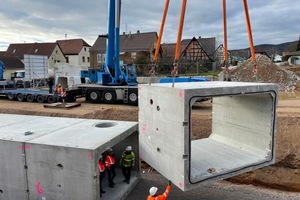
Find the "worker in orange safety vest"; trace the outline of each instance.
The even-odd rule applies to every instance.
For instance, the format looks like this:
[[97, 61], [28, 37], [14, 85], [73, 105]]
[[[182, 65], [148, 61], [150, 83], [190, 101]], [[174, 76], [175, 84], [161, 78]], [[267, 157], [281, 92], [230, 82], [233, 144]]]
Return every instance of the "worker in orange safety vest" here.
[[63, 90], [63, 87], [60, 85], [62, 84], [58, 84], [58, 86], [56, 90], [56, 91], [59, 95]]
[[106, 157], [105, 164], [108, 174], [109, 187], [114, 187], [115, 183], [113, 181], [116, 175], [115, 168], [115, 161], [113, 149], [109, 149], [107, 154]]
[[158, 192], [158, 188], [156, 187], [151, 187], [149, 191], [149, 197], [148, 195], [147, 200], [166, 200], [166, 199], [168, 196], [171, 189], [171, 182], [169, 179], [169, 183], [165, 191], [162, 195], [158, 195], [157, 190]]
[[102, 194], [106, 192], [102, 189], [102, 181], [105, 176], [105, 167], [103, 159], [103, 156], [101, 155], [98, 162], [98, 170], [99, 168], [98, 172], [99, 176], [100, 190], [100, 197], [102, 197]]

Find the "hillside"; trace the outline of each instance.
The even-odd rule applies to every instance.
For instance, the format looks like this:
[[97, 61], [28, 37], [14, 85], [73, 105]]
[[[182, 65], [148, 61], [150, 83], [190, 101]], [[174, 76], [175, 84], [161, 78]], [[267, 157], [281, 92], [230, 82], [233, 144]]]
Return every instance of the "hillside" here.
[[[275, 45], [273, 44], [264, 44], [256, 45], [255, 47], [255, 51], [258, 52], [267, 52], [267, 53], [270, 57], [271, 55], [276, 53], [280, 55], [282, 55], [283, 52], [292, 52], [296, 51], [296, 49], [298, 41], [294, 41], [292, 42], [288, 42]], [[232, 56], [238, 56], [246, 58], [249, 58], [250, 56], [250, 48], [245, 48], [247, 49], [243, 49], [229, 50], [229, 51]]]

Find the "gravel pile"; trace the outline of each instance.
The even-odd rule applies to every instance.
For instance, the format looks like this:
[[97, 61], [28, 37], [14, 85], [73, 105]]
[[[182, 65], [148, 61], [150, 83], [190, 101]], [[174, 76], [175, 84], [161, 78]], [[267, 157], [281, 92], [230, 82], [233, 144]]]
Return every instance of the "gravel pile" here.
[[253, 75], [253, 66], [251, 58], [246, 61], [237, 68], [233, 70], [230, 72], [232, 81], [245, 82], [258, 82], [256, 81], [263, 83], [275, 83], [279, 85], [279, 90], [284, 91], [294, 91], [300, 78], [298, 75], [291, 71], [282, 68], [271, 62], [271, 61], [267, 56], [260, 54], [256, 54], [257, 66], [258, 72], [257, 79]]

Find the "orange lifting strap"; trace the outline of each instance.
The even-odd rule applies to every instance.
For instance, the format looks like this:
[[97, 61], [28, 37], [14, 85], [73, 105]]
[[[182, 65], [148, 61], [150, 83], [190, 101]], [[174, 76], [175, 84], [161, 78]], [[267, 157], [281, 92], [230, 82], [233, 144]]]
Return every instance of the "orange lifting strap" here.
[[155, 53], [153, 61], [153, 65], [149, 73], [152, 75], [156, 74], [155, 73], [155, 67], [158, 60], [159, 51], [160, 51], [161, 42], [163, 34], [164, 27], [165, 23], [168, 10], [170, 0], [166, 0], [164, 11], [164, 13], [162, 19], [160, 30], [160, 34], [159, 32], [157, 43], [156, 46]]
[[251, 26], [249, 13], [248, 8], [247, 0], [243, 0], [244, 4], [244, 8], [245, 12], [246, 20], [248, 32], [248, 34], [250, 45], [251, 54], [253, 65], [253, 73], [256, 78], [258, 72], [256, 60], [254, 46], [252, 34], [252, 31]]
[[181, 9], [180, 20], [178, 30], [177, 40], [176, 47], [174, 63], [174, 67], [171, 73], [172, 76], [178, 75], [178, 70], [177, 70], [179, 58], [180, 58], [180, 54], [181, 42], [183, 28], [185, 13], [187, 0], [182, 0], [182, 5]]
[[[244, 5], [244, 9], [246, 18], [246, 23], [248, 32], [248, 36], [250, 45], [250, 48], [253, 65], [253, 73], [256, 78], [257, 78], [257, 74], [258, 72], [255, 54], [253, 39], [251, 26], [249, 13], [248, 8], [247, 0], [243, 0]], [[226, 0], [223, 0], [223, 6], [224, 32], [224, 53], [225, 63], [224, 73], [225, 77], [224, 80], [228, 81], [229, 79], [228, 57], [228, 52], [227, 33], [227, 18]]]
[[227, 13], [226, 4], [226, 0], [223, 0], [223, 18], [224, 34], [224, 59], [225, 57], [224, 66], [225, 64], [224, 69], [224, 74], [225, 78], [224, 79], [225, 81], [229, 81], [229, 69], [228, 64], [229, 66], [228, 55], [228, 51], [227, 34]]

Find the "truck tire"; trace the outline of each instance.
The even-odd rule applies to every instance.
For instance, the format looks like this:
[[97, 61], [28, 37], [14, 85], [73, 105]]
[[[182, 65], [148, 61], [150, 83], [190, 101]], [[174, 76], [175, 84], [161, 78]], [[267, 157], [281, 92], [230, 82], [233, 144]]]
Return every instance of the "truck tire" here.
[[88, 98], [89, 102], [94, 103], [99, 103], [101, 100], [101, 92], [97, 90], [92, 90], [88, 92]]
[[22, 102], [24, 99], [24, 95], [20, 93], [19, 94], [18, 93], [16, 97], [18, 101]]
[[36, 98], [37, 102], [39, 103], [43, 103], [44, 101], [44, 97], [42, 95], [38, 95]]
[[128, 93], [128, 104], [133, 105], [138, 105], [138, 95], [137, 91], [129, 90]]
[[10, 100], [13, 100], [15, 98], [13, 93], [12, 92], [8, 92], [7, 94], [7, 98]]
[[48, 96], [47, 98], [47, 102], [50, 103], [54, 103], [55, 101], [55, 100], [54, 96]]
[[29, 94], [26, 96], [27, 103], [28, 102], [33, 102], [34, 100], [34, 99], [33, 95]]
[[110, 104], [114, 103], [116, 99], [116, 95], [115, 91], [111, 90], [106, 90], [108, 91], [103, 91], [103, 96], [102, 94], [103, 102], [109, 104]]

